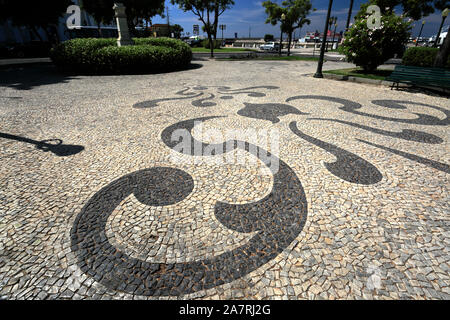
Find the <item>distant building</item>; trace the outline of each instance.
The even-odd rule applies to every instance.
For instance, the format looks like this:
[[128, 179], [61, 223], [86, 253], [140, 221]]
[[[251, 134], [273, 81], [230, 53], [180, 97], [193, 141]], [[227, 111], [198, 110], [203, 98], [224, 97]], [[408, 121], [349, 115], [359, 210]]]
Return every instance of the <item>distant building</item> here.
[[157, 37], [170, 37], [170, 29], [168, 24], [153, 24], [150, 28], [150, 30], [151, 34], [155, 35], [155, 33]]
[[443, 27], [441, 34], [439, 36], [438, 45], [443, 45], [445, 39], [449, 31], [450, 27], [450, 25], [446, 25], [448, 26]]
[[[318, 42], [322, 41], [323, 37], [323, 31], [322, 33], [316, 32], [307, 32], [305, 38], [301, 39], [302, 41], [300, 42]], [[334, 32], [330, 30], [329, 30], [327, 34], [327, 41], [331, 42], [334, 36], [335, 42], [340, 42], [342, 35], [341, 33]]]
[[[97, 37], [99, 34], [97, 25], [93, 17], [82, 10], [81, 13], [81, 24], [80, 29], [69, 30], [66, 25], [66, 21], [69, 15], [70, 14], [65, 14], [60, 19], [55, 31], [59, 41], [61, 41], [73, 38], [84, 37]], [[44, 41], [49, 41], [47, 34], [42, 28], [38, 28], [39, 37], [30, 30], [24, 27], [13, 26], [11, 21], [7, 21], [0, 25], [0, 43], [26, 43], [35, 40], [40, 40], [39, 35]], [[102, 37], [117, 37], [117, 28], [113, 20], [112, 25], [100, 25]], [[71, 0], [74, 4], [79, 5], [79, 0]]]

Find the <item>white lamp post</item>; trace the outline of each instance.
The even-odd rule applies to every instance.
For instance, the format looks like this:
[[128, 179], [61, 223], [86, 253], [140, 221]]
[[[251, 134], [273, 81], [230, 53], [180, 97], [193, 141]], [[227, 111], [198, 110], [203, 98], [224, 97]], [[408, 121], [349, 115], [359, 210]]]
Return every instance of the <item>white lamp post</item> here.
[[433, 46], [436, 47], [437, 47], [440, 37], [441, 32], [445, 21], [448, 16], [449, 12], [449, 10], [447, 7], [446, 9], [442, 11], [442, 21], [435, 41]]
[[284, 12], [281, 17], [282, 22], [281, 23], [280, 30], [281, 28], [280, 43], [279, 54], [281, 57], [282, 53], [282, 49], [283, 45], [282, 46], [283, 34], [283, 26], [285, 19], [286, 21], [286, 16]]
[[114, 3], [114, 4], [113, 8], [115, 12], [115, 16], [117, 24], [118, 30], [118, 34], [119, 34], [117, 42], [119, 47], [122, 46], [132, 45], [134, 44], [132, 39], [131, 38], [128, 28], [126, 12], [125, 13], [126, 7], [121, 3]]
[[420, 37], [421, 37], [424, 26], [426, 22], [424, 19], [422, 22], [422, 24], [419, 34], [418, 38], [417, 38], [415, 46], [418, 46], [419, 40], [420, 42]]

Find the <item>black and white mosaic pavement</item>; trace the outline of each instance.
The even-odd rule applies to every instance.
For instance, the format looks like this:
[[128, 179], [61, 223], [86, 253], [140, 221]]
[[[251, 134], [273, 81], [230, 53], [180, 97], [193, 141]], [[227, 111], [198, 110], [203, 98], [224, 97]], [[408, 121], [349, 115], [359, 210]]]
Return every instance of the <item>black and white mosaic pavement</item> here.
[[237, 112], [238, 114], [245, 117], [270, 121], [274, 124], [280, 122], [280, 117], [290, 114], [307, 115], [307, 113], [304, 113], [289, 105], [285, 104], [255, 104], [245, 103], [245, 107]]
[[[143, 204], [150, 206], [172, 205], [185, 199], [194, 189], [193, 177], [179, 169], [156, 167], [126, 175], [100, 190], [86, 205], [75, 221], [72, 233], [72, 251], [77, 255], [80, 268], [95, 279], [111, 289], [146, 296], [177, 296], [196, 292], [225, 284], [245, 276], [273, 259], [291, 244], [299, 235], [306, 221], [307, 202], [300, 180], [288, 165], [265, 150], [246, 141], [226, 141], [216, 144], [205, 143], [194, 138], [191, 133], [198, 124], [225, 116], [212, 116], [181, 121], [163, 129], [161, 137], [166, 146], [184, 155], [195, 156], [197, 151], [201, 156], [217, 156], [238, 149], [250, 152], [260, 160], [269, 160], [266, 165], [279, 160], [280, 166], [274, 174], [272, 192], [262, 200], [243, 205], [217, 201], [214, 207], [215, 218], [228, 229], [242, 233], [257, 233], [246, 244], [212, 258], [190, 262], [169, 264], [153, 263], [133, 258], [111, 245], [106, 236], [107, 219], [121, 202], [132, 194]], [[337, 161], [324, 164], [328, 171], [337, 177], [351, 183], [363, 185], [378, 184], [383, 178], [381, 172], [372, 164], [355, 154], [302, 132], [294, 121], [289, 124], [290, 130], [298, 137], [334, 155]], [[288, 115], [310, 115], [289, 105], [272, 103], [260, 104], [245, 103], [245, 107], [236, 113], [240, 116], [260, 120], [267, 120], [275, 124], [280, 122], [280, 117]], [[387, 136], [424, 143], [443, 143], [442, 139], [434, 135], [418, 131], [405, 129], [400, 134], [336, 119], [331, 120]], [[363, 107], [359, 104], [341, 99], [320, 96], [288, 97], [287, 102], [302, 99], [318, 99], [344, 104], [343, 110], [351, 113]], [[192, 101], [193, 107], [208, 108], [216, 106], [215, 94], [210, 94], [203, 98]], [[228, 88], [219, 88], [219, 92], [247, 94], [251, 97], [264, 97], [264, 93], [245, 91], [259, 88], [248, 88], [236, 91]], [[403, 109], [406, 102], [382, 100], [374, 103], [388, 108]], [[439, 124], [443, 122], [435, 117], [420, 114], [417, 121], [407, 120], [414, 123]], [[134, 104], [135, 108], [156, 107], [158, 103], [175, 99], [169, 98]], [[405, 156], [448, 173], [448, 166]], [[193, 100], [199, 96], [184, 89], [177, 93]], [[209, 87], [197, 87], [193, 90], [204, 91]], [[186, 133], [185, 137], [175, 135], [180, 131]], [[358, 112], [358, 114], [373, 117], [373, 115]], [[183, 144], [188, 147], [175, 148]], [[378, 145], [359, 140], [370, 145]]]
[[[169, 74], [116, 77], [48, 77], [40, 86], [36, 76], [32, 82], [1, 84], [0, 177], [0, 299], [448, 299], [450, 294], [450, 255], [448, 243], [449, 99], [362, 85], [315, 79], [301, 75], [312, 73], [313, 65], [254, 61], [236, 63], [205, 60], [203, 68]], [[278, 133], [279, 148], [268, 147], [260, 140], [246, 134], [247, 130]], [[219, 133], [234, 129], [238, 134], [229, 140], [225, 135], [209, 136], [203, 133], [213, 130]], [[253, 75], [273, 70], [270, 81], [257, 81]], [[219, 162], [228, 157], [234, 162]]]
[[382, 175], [377, 168], [365, 160], [358, 156], [338, 147], [307, 135], [299, 130], [296, 122], [292, 122], [289, 126], [293, 133], [299, 137], [333, 154], [337, 158], [336, 162], [325, 164], [326, 168], [334, 175], [348, 182], [359, 184], [376, 184], [382, 180]]
[[[112, 246], [105, 235], [106, 225], [109, 216], [122, 200], [133, 193], [140, 202], [150, 206], [159, 206], [173, 204], [182, 200], [193, 190], [193, 179], [186, 173], [176, 169], [158, 167], [130, 174], [112, 183], [98, 192], [86, 205], [76, 220], [72, 232], [72, 249], [77, 255], [80, 268], [95, 279], [110, 288], [139, 295], [176, 296], [210, 288], [241, 278], [274, 258], [280, 253], [299, 235], [306, 221], [307, 205], [305, 195], [299, 180], [291, 168], [281, 161], [279, 170], [274, 176], [273, 190], [267, 197], [255, 203], [242, 205], [219, 202], [215, 205], [215, 216], [218, 221], [231, 230], [243, 233], [258, 232], [246, 245], [209, 259], [187, 263], [166, 264], [150, 263], [129, 257]], [[194, 119], [172, 126], [167, 133], [163, 132], [163, 140], [172, 133], [175, 128], [193, 129], [193, 123], [203, 119]], [[255, 148], [257, 155], [268, 152], [259, 148]], [[249, 143], [244, 143], [244, 148], [247, 153], [250, 149]], [[191, 150], [184, 150], [185, 154], [191, 154]], [[235, 147], [241, 145], [235, 140]], [[224, 143], [221, 150], [226, 150]], [[204, 149], [210, 146], [203, 144]]]

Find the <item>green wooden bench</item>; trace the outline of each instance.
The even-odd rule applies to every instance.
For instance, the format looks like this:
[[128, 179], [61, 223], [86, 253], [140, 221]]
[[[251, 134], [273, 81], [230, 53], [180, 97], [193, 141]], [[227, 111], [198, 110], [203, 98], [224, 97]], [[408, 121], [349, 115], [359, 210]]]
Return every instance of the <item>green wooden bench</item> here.
[[390, 76], [385, 79], [388, 81], [394, 82], [393, 83], [391, 90], [397, 85], [397, 89], [399, 88], [399, 84], [402, 83], [409, 84], [413, 86], [423, 87], [427, 87], [440, 88], [446, 90], [450, 90], [450, 70], [446, 69], [438, 68], [429, 68], [409, 66], [397, 65]]

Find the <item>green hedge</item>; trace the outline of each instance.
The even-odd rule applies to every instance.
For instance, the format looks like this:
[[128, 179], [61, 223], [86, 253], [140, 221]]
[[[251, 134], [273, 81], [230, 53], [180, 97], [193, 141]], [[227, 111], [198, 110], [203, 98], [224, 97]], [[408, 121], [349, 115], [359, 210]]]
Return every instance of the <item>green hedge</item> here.
[[[432, 67], [437, 54], [439, 50], [438, 48], [420, 47], [410, 47], [405, 53], [403, 57], [403, 64], [408, 66], [427, 67]], [[445, 67], [450, 68], [450, 56]]]
[[61, 69], [79, 73], [96, 74], [123, 74], [146, 73], [169, 71], [184, 68], [188, 66], [192, 59], [192, 50], [187, 44], [179, 40], [167, 38], [138, 38], [134, 39], [135, 45], [129, 46], [117, 47], [117, 39], [104, 39], [89, 38], [85, 39], [77, 39], [66, 41], [56, 46], [51, 52], [51, 59]]

